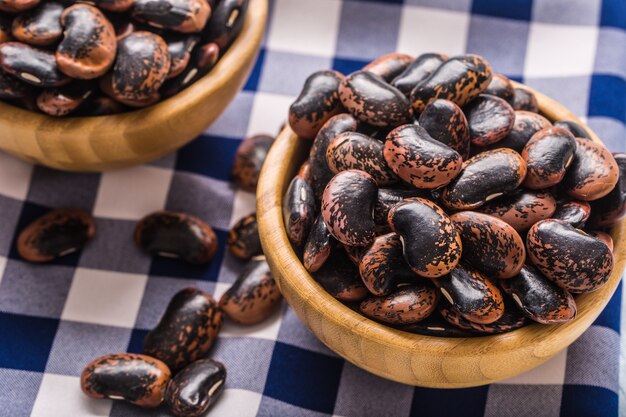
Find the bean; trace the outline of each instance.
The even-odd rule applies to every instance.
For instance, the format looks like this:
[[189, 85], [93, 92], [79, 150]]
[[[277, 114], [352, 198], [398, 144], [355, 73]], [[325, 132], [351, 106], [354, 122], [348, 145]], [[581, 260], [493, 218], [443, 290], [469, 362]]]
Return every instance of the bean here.
[[101, 76], [109, 70], [113, 64], [117, 50], [117, 42], [114, 28], [101, 11], [92, 6], [78, 3], [64, 10], [61, 16], [61, 24], [64, 30], [63, 39], [56, 50], [56, 59], [60, 70], [70, 77], [80, 79], [93, 79]]
[[342, 81], [339, 87], [339, 96], [344, 107], [356, 118], [371, 125], [381, 127], [394, 127], [408, 122], [412, 114], [410, 104], [406, 97], [398, 90], [385, 82], [382, 78], [370, 72], [361, 70], [351, 74]]
[[485, 90], [491, 81], [492, 75], [491, 68], [485, 59], [477, 55], [461, 55], [449, 59], [442, 64], [426, 79], [417, 85], [411, 94], [412, 107], [416, 113], [420, 113], [430, 101], [439, 98], [451, 100], [461, 107], [468, 103]]
[[148, 408], [155, 408], [163, 403], [166, 389], [171, 377], [170, 369], [160, 360], [144, 355], [129, 353], [119, 353], [102, 356], [89, 363], [83, 370], [81, 376], [81, 388], [88, 397], [99, 399], [104, 398], [127, 401], [138, 406]]
[[303, 254], [303, 263], [305, 268], [310, 272], [315, 272], [319, 270], [331, 254], [333, 239], [323, 219], [321, 213], [315, 220], [306, 241]]
[[607, 245], [600, 240], [587, 234], [564, 221], [551, 219], [538, 222], [529, 230], [526, 241], [528, 257], [532, 262], [545, 276], [572, 293], [590, 292], [596, 290], [608, 280], [613, 269], [613, 256]]
[[223, 364], [213, 360], [205, 359], [201, 359], [189, 365], [177, 374], [171, 381], [166, 390], [166, 401], [171, 412], [177, 417], [198, 417], [205, 414], [217, 401], [224, 390], [227, 373]]
[[462, 258], [486, 275], [495, 278], [511, 278], [518, 273], [524, 264], [526, 257], [526, 253], [522, 239], [512, 226], [497, 218], [486, 214], [466, 211], [453, 214], [450, 218], [455, 224], [460, 233], [463, 249]]
[[360, 265], [361, 259], [365, 251], [365, 247], [350, 246], [348, 245], [342, 244], [343, 247], [348, 257], [352, 262], [354, 265], [358, 267]]
[[570, 224], [576, 228], [583, 228], [591, 213], [591, 207], [589, 203], [584, 201], [563, 201], [558, 204], [555, 212], [551, 218], [562, 220]]
[[515, 88], [513, 97], [512, 106], [515, 110], [522, 110], [537, 113], [539, 112], [538, 102], [534, 94], [530, 91], [524, 88]]
[[143, 352], [160, 360], [167, 364], [172, 371], [176, 371], [201, 358], [205, 357], [214, 343], [220, 330], [223, 321], [222, 312], [217, 303], [209, 294], [194, 288], [187, 288], [180, 291], [172, 298], [167, 307], [157, 326], [146, 335], [143, 345]]
[[373, 210], [377, 197], [377, 186], [375, 180], [366, 172], [355, 170], [347, 170], [335, 175], [327, 185], [323, 195], [321, 209], [324, 220], [331, 234], [341, 243], [351, 246], [365, 246], [372, 242], [375, 236], [374, 229]]
[[329, 145], [327, 150], [326, 157], [328, 166], [332, 172], [336, 174], [349, 169], [354, 169], [364, 171], [371, 175], [379, 186], [383, 186], [390, 185], [396, 182], [397, 178], [393, 171], [388, 167], [383, 154], [383, 150], [384, 146], [382, 142], [357, 132], [345, 132], [336, 137]]
[[359, 309], [366, 316], [379, 321], [392, 324], [409, 324], [421, 321], [429, 316], [435, 310], [438, 299], [437, 293], [430, 284], [424, 283], [422, 284], [404, 286], [385, 297], [371, 297], [363, 301], [360, 305]]
[[310, 185], [311, 185], [311, 176], [312, 178], [311, 167], [310, 163], [308, 160], [301, 165], [297, 175], [301, 177]]
[[515, 114], [513, 108], [504, 100], [498, 97], [485, 94], [481, 94], [466, 106], [464, 110], [467, 117], [469, 127], [471, 143], [478, 146], [487, 146], [498, 142], [506, 137], [512, 129], [514, 124]]
[[490, 324], [500, 319], [505, 312], [503, 297], [498, 287], [485, 276], [476, 270], [466, 265], [460, 264], [448, 274], [438, 279], [433, 281], [450, 304], [459, 312], [462, 317], [471, 322], [482, 324]]
[[171, 60], [170, 70], [167, 76], [168, 79], [176, 77], [182, 73], [190, 62], [191, 57], [191, 53], [199, 40], [199, 36], [197, 36], [175, 34], [164, 37], [168, 46], [168, 50]]
[[500, 74], [494, 74], [491, 81], [483, 93], [498, 97], [506, 101], [508, 103], [512, 103], [515, 93], [513, 85], [509, 79], [505, 76]]
[[404, 200], [392, 207], [388, 216], [390, 228], [400, 236], [403, 244], [405, 260], [417, 275], [429, 278], [436, 278], [447, 274], [455, 268], [461, 257], [462, 245], [460, 236], [449, 217], [440, 207], [428, 200], [417, 197]]
[[257, 185], [261, 169], [271, 147], [274, 142], [274, 138], [268, 135], [253, 135], [243, 140], [238, 146], [231, 171], [231, 176], [238, 187], [246, 191], [255, 192]]
[[73, 112], [77, 109], [93, 94], [95, 86], [91, 83], [87, 82], [81, 82], [77, 80], [65, 86], [43, 90], [37, 97], [37, 106], [42, 112], [55, 117], [64, 116]]
[[382, 56], [374, 60], [362, 68], [366, 71], [370, 72], [380, 77], [389, 83], [405, 70], [414, 60], [412, 56], [402, 53], [393, 52]]
[[483, 152], [466, 161], [460, 173], [443, 191], [442, 200], [447, 207], [459, 210], [475, 209], [489, 201], [515, 190], [523, 182], [527, 169], [526, 164], [520, 155], [512, 150], [504, 148]]
[[174, 95], [188, 87], [193, 83], [208, 73], [215, 65], [220, 57], [220, 50], [217, 44], [213, 43], [207, 43], [195, 47], [191, 54], [189, 63], [179, 75], [166, 80], [161, 89], [162, 96], [166, 98]]
[[425, 129], [420, 126], [409, 124], [397, 128], [390, 133], [384, 146], [384, 157], [392, 171], [404, 181], [418, 188], [432, 189], [447, 185], [459, 174], [462, 166], [462, 158], [460, 154], [451, 148], [431, 137]]
[[442, 63], [448, 59], [448, 55], [437, 53], [426, 53], [419, 56], [405, 68], [406, 69], [391, 81], [391, 85], [395, 87], [402, 92], [405, 96], [409, 97], [415, 86], [430, 76]]
[[615, 154], [614, 158], [618, 167], [619, 173], [618, 182], [611, 192], [604, 197], [591, 202], [591, 213], [590, 224], [596, 227], [604, 227], [611, 226], [622, 219], [626, 216], [626, 154]]
[[537, 322], [544, 324], [561, 323], [573, 320], [576, 315], [576, 304], [573, 297], [569, 293], [546, 278], [535, 268], [529, 265], [525, 265], [518, 274], [510, 279], [500, 281], [500, 285], [506, 294], [510, 295], [519, 306], [527, 317]]
[[501, 140], [484, 148], [488, 150], [499, 148], [509, 148], [521, 153], [525, 146], [534, 134], [541, 130], [552, 126], [550, 122], [544, 117], [539, 114], [521, 110], [517, 110], [515, 113], [515, 120], [512, 128], [508, 135]]
[[525, 146], [521, 154], [527, 165], [527, 174], [523, 183], [525, 187], [533, 189], [543, 189], [548, 188], [557, 184], [563, 179], [567, 170], [574, 158], [574, 152], [576, 148], [576, 144], [573, 136], [567, 130], [557, 127], [549, 127], [541, 130], [534, 134], [530, 140]]
[[368, 291], [361, 280], [357, 267], [348, 257], [345, 251], [337, 250], [332, 258], [331, 256], [318, 271], [312, 274], [313, 279], [317, 282], [332, 296], [340, 301], [349, 302], [354, 302], [363, 300], [368, 295]]
[[17, 242], [17, 250], [22, 258], [31, 262], [48, 262], [82, 249], [95, 235], [95, 224], [93, 218], [85, 212], [78, 209], [62, 208], [51, 211], [35, 220], [20, 232]]
[[36, 49], [28, 45], [16, 42], [5, 42], [0, 45], [0, 68], [7, 73], [12, 75], [29, 84], [40, 87], [57, 87], [68, 83], [71, 80], [59, 70], [54, 54], [43, 50]]
[[419, 125], [423, 127], [431, 137], [443, 143], [456, 151], [465, 159], [469, 158], [470, 148], [470, 135], [468, 122], [464, 113], [454, 102], [444, 99], [435, 99], [426, 106], [419, 117]]
[[498, 334], [512, 331], [522, 327], [528, 323], [526, 317], [517, 309], [513, 309], [507, 308], [499, 320], [488, 324], [482, 323], [477, 323], [470, 321], [463, 317], [455, 307], [451, 306], [449, 307], [441, 307], [440, 312], [444, 319], [463, 330], [487, 334]]
[[419, 197], [428, 198], [428, 194], [424, 190], [412, 189], [391, 189], [379, 188], [378, 195], [374, 210], [374, 220], [377, 227], [384, 227], [389, 228], [388, 218], [388, 214], [392, 207], [394, 205], [407, 198], [414, 197]]
[[605, 196], [611, 192], [617, 184], [619, 177], [619, 169], [615, 160], [609, 151], [601, 144], [582, 138], [575, 138], [576, 144], [576, 149], [574, 155], [574, 159], [563, 181], [564, 188], [569, 195], [577, 200], [591, 201], [599, 199]]
[[341, 74], [335, 71], [329, 70], [324, 70], [313, 73], [307, 78], [300, 94], [292, 104], [289, 109], [289, 123], [292, 129], [298, 136], [309, 139], [315, 138], [317, 134], [324, 124], [333, 116], [342, 112], [343, 108], [339, 96], [338, 89], [341, 82], [345, 77]]
[[211, 8], [206, 0], [135, 0], [132, 11], [134, 19], [147, 22], [148, 24], [157, 28], [165, 28], [184, 33], [195, 33], [203, 30], [211, 14]]
[[134, 5], [134, 0], [92, 0], [91, 2], [95, 3], [99, 8], [115, 12], [122, 12], [127, 11]]
[[94, 97], [94, 94], [92, 94], [86, 104], [78, 109], [78, 113], [85, 116], [96, 116], [109, 115], [123, 112], [127, 109], [122, 104], [107, 96], [103, 95], [98, 95]]
[[23, 14], [18, 15], [13, 21], [12, 26], [12, 35], [18, 40], [31, 45], [42, 46], [53, 44], [61, 38], [62, 34], [62, 29], [60, 19], [62, 13], [64, 9], [63, 5], [57, 2], [45, 2], [37, 7]]
[[216, 5], [212, 6], [213, 12], [210, 20], [203, 31], [201, 35], [204, 41], [217, 44], [221, 51], [225, 51], [229, 48], [243, 28], [245, 20], [245, 16], [248, 10], [249, 0], [219, 0]]
[[608, 233], [601, 231], [591, 231], [587, 233], [589, 234], [589, 235], [598, 239], [605, 243], [611, 252], [613, 252], [614, 247], [613, 238]]
[[0, 15], [0, 44], [11, 41], [12, 37], [11, 30], [12, 32], [12, 19], [8, 16], [4, 15]]
[[28, 97], [34, 94], [33, 88], [29, 85], [23, 82], [19, 79], [11, 75], [0, 69], [0, 98], [7, 99], [20, 99]]
[[284, 197], [282, 207], [283, 217], [286, 227], [288, 236], [291, 242], [296, 246], [304, 245], [315, 217], [315, 199], [311, 188], [303, 178], [299, 177], [295, 177], [291, 182]]
[[202, 264], [210, 262], [217, 250], [217, 238], [212, 228], [200, 219], [190, 214], [166, 211], [159, 211], [146, 216], [137, 223], [134, 234], [134, 239], [137, 246], [147, 253], [164, 257], [180, 259], [193, 264]]
[[0, 11], [12, 13], [18, 13], [27, 10], [31, 9], [39, 4], [40, 0], [0, 0]]
[[232, 227], [229, 233], [227, 243], [229, 250], [235, 257], [246, 260], [256, 256], [262, 255], [263, 251], [261, 245], [258, 228], [256, 213], [251, 214], [243, 217]]
[[444, 319], [438, 311], [434, 311], [430, 316], [425, 319], [418, 322], [407, 325], [397, 326], [398, 329], [406, 332], [430, 336], [463, 338], [472, 337], [480, 334], [470, 330], [462, 329], [450, 323]]
[[119, 42], [117, 55], [111, 75], [111, 83], [113, 98], [120, 100], [141, 101], [155, 96], [169, 73], [171, 63], [167, 45], [161, 37], [149, 32], [139, 31], [128, 35]]
[[339, 114], [328, 120], [320, 130], [313, 142], [309, 155], [309, 162], [311, 166], [311, 186], [314, 192], [316, 200], [321, 201], [325, 187], [334, 175], [328, 166], [326, 155], [327, 149], [333, 139], [342, 133], [346, 132], [355, 131], [357, 127], [357, 121], [353, 116], [346, 114]]
[[590, 135], [584, 127], [577, 123], [573, 121], [569, 120], [562, 120], [554, 123], [555, 126], [563, 128], [569, 131], [575, 137], [591, 139]]
[[557, 204], [552, 194], [546, 191], [536, 191], [520, 189], [514, 193], [494, 200], [487, 203], [476, 209], [478, 211], [496, 217], [512, 226], [519, 233], [526, 231], [534, 224], [539, 221], [551, 218], [556, 210]]
[[359, 267], [359, 272], [364, 284], [371, 293], [376, 296], [387, 296], [394, 290], [400, 280], [417, 282], [419, 278], [411, 269], [404, 259], [402, 242], [399, 235], [395, 233], [390, 233], [376, 238], [371, 245], [366, 248], [360, 258]]
[[262, 259], [252, 259], [246, 266], [235, 282], [221, 298], [219, 303], [221, 308], [230, 319], [238, 323], [248, 325], [256, 324], [266, 319], [280, 304], [282, 296], [268, 265], [264, 258], [258, 257]]

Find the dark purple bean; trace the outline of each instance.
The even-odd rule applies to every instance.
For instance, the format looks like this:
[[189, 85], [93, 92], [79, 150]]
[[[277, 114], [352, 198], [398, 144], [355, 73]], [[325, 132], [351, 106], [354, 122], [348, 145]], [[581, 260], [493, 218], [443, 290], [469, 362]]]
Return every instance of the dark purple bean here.
[[274, 142], [274, 138], [268, 135], [260, 135], [247, 136], [238, 146], [231, 171], [231, 176], [236, 185], [243, 190], [255, 193], [261, 169], [271, 147]]
[[455, 150], [465, 159], [469, 158], [470, 148], [470, 135], [468, 122], [464, 113], [454, 102], [444, 99], [437, 99], [430, 102], [419, 116], [419, 124], [427, 131], [430, 136]]
[[516, 110], [522, 110], [537, 113], [539, 112], [538, 102], [535, 96], [532, 92], [527, 89], [523, 88], [515, 88], [512, 103], [512, 107]]
[[626, 154], [621, 153], [613, 155], [619, 170], [619, 176], [617, 184], [609, 194], [591, 203], [592, 210], [591, 213], [590, 224], [595, 227], [604, 227], [611, 226], [626, 216]]
[[415, 86], [430, 76], [444, 61], [448, 59], [448, 56], [444, 54], [434, 53], [426, 53], [419, 56], [411, 63], [406, 68], [406, 69], [391, 81], [391, 85], [400, 90], [405, 96], [409, 97]]
[[62, 13], [64, 9], [63, 5], [57, 2], [45, 2], [37, 7], [27, 12], [17, 16], [13, 21], [12, 26], [12, 35], [18, 40], [31, 45], [42, 46], [53, 44], [61, 38], [62, 34], [62, 29], [60, 19]]
[[259, 255], [263, 255], [258, 229], [256, 213], [251, 214], [243, 217], [238, 222], [234, 224], [229, 233], [227, 243], [230, 252], [237, 257], [246, 260]]
[[576, 228], [582, 229], [584, 226], [591, 213], [591, 207], [589, 203], [584, 201], [562, 201], [557, 204], [556, 212], [550, 217], [552, 218], [565, 221], [569, 223]]
[[223, 364], [213, 360], [205, 359], [201, 359], [189, 365], [179, 372], [171, 381], [167, 388], [165, 396], [170, 410], [176, 417], [199, 417], [205, 414], [217, 401], [224, 390], [227, 373]]
[[29, 84], [40, 87], [57, 87], [69, 83], [70, 79], [66, 75], [59, 71], [55, 57], [52, 53], [34, 48], [25, 44], [14, 42], [5, 42], [0, 45], [0, 68], [7, 73], [16, 77]]
[[363, 301], [360, 305], [359, 309], [366, 316], [385, 323], [396, 324], [410, 324], [418, 322], [428, 317], [435, 310], [438, 300], [438, 295], [434, 288], [428, 283], [422, 283], [418, 284], [401, 286], [398, 290], [384, 297], [371, 297]]
[[483, 93], [498, 97], [504, 100], [509, 104], [512, 102], [514, 95], [514, 88], [512, 83], [506, 76], [499, 74], [494, 74], [491, 81]]
[[363, 300], [368, 294], [367, 288], [363, 284], [356, 265], [351, 261], [345, 251], [337, 250], [332, 257], [330, 257], [318, 271], [312, 274], [313, 279], [320, 284], [330, 295], [339, 300], [346, 302], [354, 302]]
[[487, 146], [498, 142], [506, 137], [512, 129], [514, 124], [515, 114], [514, 110], [504, 99], [486, 94], [481, 94], [469, 103], [464, 109], [468, 121], [470, 134], [471, 144], [479, 146]]
[[303, 178], [296, 176], [291, 182], [285, 194], [282, 207], [283, 217], [288, 237], [294, 245], [299, 246], [304, 244], [308, 236], [311, 227], [315, 218], [315, 199], [311, 188]]
[[150, 25], [159, 28], [163, 28], [185, 33], [196, 33], [203, 30], [211, 14], [211, 8], [206, 0], [135, 0], [133, 6], [132, 12], [135, 19], [146, 22]]
[[511, 195], [505, 196], [489, 202], [476, 209], [478, 211], [498, 218], [509, 224], [517, 231], [521, 233], [527, 230], [538, 221], [548, 219], [554, 214], [557, 204], [555, 199], [549, 192], [543, 191], [534, 191], [521, 189]]
[[382, 56], [374, 60], [363, 67], [363, 70], [370, 72], [382, 78], [389, 83], [406, 69], [414, 60], [412, 56], [402, 53], [394, 52]]
[[315, 272], [321, 268], [331, 254], [333, 239], [325, 223], [321, 214], [320, 213], [314, 222], [305, 244], [303, 255], [303, 263], [305, 268], [310, 272]]
[[590, 201], [599, 199], [607, 195], [613, 190], [617, 183], [620, 175], [618, 166], [613, 156], [602, 144], [583, 138], [575, 138], [576, 144], [576, 149], [574, 155], [574, 159], [568, 170], [563, 182], [564, 187], [569, 196], [579, 200]]
[[[211, 5], [213, 11], [210, 19], [205, 28], [201, 34], [202, 38], [205, 42], [216, 43], [220, 50], [224, 52], [228, 49], [241, 31], [245, 22], [245, 18], [248, 8], [249, 0], [220, 0], [215, 4]], [[211, 2], [216, 3], [216, 0], [208, 0]]]

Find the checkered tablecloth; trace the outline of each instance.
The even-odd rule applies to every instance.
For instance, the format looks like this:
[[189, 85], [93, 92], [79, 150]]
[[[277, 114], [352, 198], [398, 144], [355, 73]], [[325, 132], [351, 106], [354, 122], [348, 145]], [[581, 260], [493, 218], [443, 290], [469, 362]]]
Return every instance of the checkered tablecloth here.
[[[145, 332], [154, 326], [171, 296], [184, 287], [197, 286], [219, 297], [235, 279], [243, 264], [224, 251], [227, 230], [238, 218], [254, 210], [254, 195], [236, 190], [228, 180], [231, 162], [239, 141], [248, 134], [277, 131], [308, 73], [329, 66], [348, 74], [379, 55], [396, 50], [414, 54], [435, 50], [452, 55], [468, 51], [486, 56], [496, 70], [536, 88], [562, 102], [588, 122], [613, 151], [625, 150], [626, 92], [626, 0], [400, 0], [394, 1], [276, 0], [272, 2], [267, 35], [253, 73], [246, 86], [221, 117], [203, 136], [177, 153], [149, 165], [103, 174], [76, 175], [30, 166], [0, 153], [0, 417], [167, 416], [166, 410], [146, 411], [118, 402], [89, 400], [80, 393], [78, 377], [85, 363], [102, 354], [124, 351], [139, 352]], [[462, 390], [438, 390], [409, 387], [378, 378], [353, 366], [329, 351], [309, 333], [286, 305], [267, 322], [248, 328], [226, 323], [211, 354], [228, 367], [227, 389], [210, 415], [222, 417], [269, 416], [523, 416], [540, 417], [561, 416], [610, 417], [618, 414], [618, 388], [620, 288], [601, 317], [573, 346], [538, 369], [499, 384]], [[214, 226], [220, 240], [218, 255], [208, 267], [193, 267], [171, 260], [146, 257], [133, 246], [132, 233], [135, 222], [147, 213], [164, 208], [192, 212]], [[15, 234], [31, 221], [53, 207], [78, 207], [93, 213], [97, 224], [97, 238], [83, 251], [42, 267], [21, 262], [15, 250]]]

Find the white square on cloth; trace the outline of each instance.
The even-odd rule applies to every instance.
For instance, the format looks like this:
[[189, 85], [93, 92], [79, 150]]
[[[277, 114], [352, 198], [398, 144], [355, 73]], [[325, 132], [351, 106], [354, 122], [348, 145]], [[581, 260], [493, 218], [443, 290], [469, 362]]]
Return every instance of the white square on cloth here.
[[405, 5], [402, 14], [399, 31], [397, 49], [402, 52], [416, 56], [428, 52], [440, 52], [452, 56], [464, 53], [466, 49], [468, 29], [470, 22], [470, 14], [462, 12], [437, 10], [430, 8], [409, 5]]
[[66, 320], [129, 328], [133, 328], [140, 306], [147, 280], [147, 276], [143, 275], [81, 268], [77, 267], [61, 318]]
[[296, 97], [261, 92], [257, 92], [254, 98], [248, 129], [248, 135], [252, 135], [261, 132], [272, 134], [276, 134], [283, 123], [287, 121], [289, 107]]
[[24, 200], [28, 193], [33, 166], [32, 165], [0, 151], [0, 194], [19, 200]]
[[211, 410], [209, 414], [213, 416], [226, 417], [252, 417], [256, 416], [260, 403], [262, 399], [262, 395], [258, 393], [241, 389], [230, 389], [226, 388], [219, 399]]
[[255, 212], [256, 210], [256, 198], [254, 193], [249, 192], [241, 190], [237, 190], [234, 197], [233, 206], [229, 227], [230, 229], [236, 223], [243, 217]]
[[273, 14], [270, 19], [272, 23], [267, 36], [267, 45], [272, 50], [299, 53], [305, 52], [310, 55], [332, 57], [335, 52], [341, 9], [341, 0], [276, 0], [273, 9]]
[[553, 76], [562, 78], [567, 76], [586, 75], [593, 73], [595, 58], [596, 45], [598, 37], [598, 28], [589, 26], [578, 26], [540, 23], [534, 22], [530, 24], [530, 28], [524, 74], [525, 78]]
[[80, 378], [53, 374], [44, 374], [39, 391], [30, 417], [100, 417], [109, 416], [112, 406], [112, 401], [104, 399], [95, 400], [87, 397], [83, 394], [80, 388]]
[[154, 211], [160, 210], [164, 208], [173, 173], [173, 170], [150, 166], [140, 166], [132, 168], [102, 173], [94, 210], [94, 216], [117, 219], [137, 220]]

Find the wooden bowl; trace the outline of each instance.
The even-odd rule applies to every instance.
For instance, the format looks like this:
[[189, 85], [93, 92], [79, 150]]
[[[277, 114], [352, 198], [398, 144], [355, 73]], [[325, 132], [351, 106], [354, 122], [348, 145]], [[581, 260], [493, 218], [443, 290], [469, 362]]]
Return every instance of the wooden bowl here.
[[[262, 243], [267, 258], [283, 294], [297, 315], [324, 344], [341, 356], [357, 366], [384, 378], [411, 385], [438, 388], [457, 388], [484, 385], [520, 374], [543, 363], [573, 343], [592, 323], [602, 311], [617, 288], [626, 258], [625, 224], [621, 221], [613, 230], [615, 264], [614, 271], [606, 285], [594, 292], [577, 296], [578, 315], [568, 324], [554, 325], [533, 324], [506, 334], [469, 338], [448, 338], [417, 335], [393, 329], [373, 321], [353, 311], [332, 297], [314, 281], [293, 251], [285, 231], [281, 209], [282, 197], [291, 180], [308, 154], [311, 141], [298, 138], [288, 126], [278, 137], [268, 156], [261, 175], [257, 193], [257, 212]], [[573, 114], [560, 104], [542, 94], [535, 92], [542, 113], [551, 120], [569, 119], [582, 124]], [[599, 141], [596, 135], [587, 128], [594, 140]]]
[[267, 14], [267, 0], [250, 0], [245, 22], [241, 32], [230, 48], [211, 71], [188, 88], [172, 97], [149, 107], [117, 115], [93, 117], [55, 118], [21, 109], [0, 101], [0, 149], [25, 160], [68, 171], [99, 171], [141, 164], [161, 157], [179, 148], [202, 133], [222, 112], [243, 86], [253, 66], [263, 35]]

